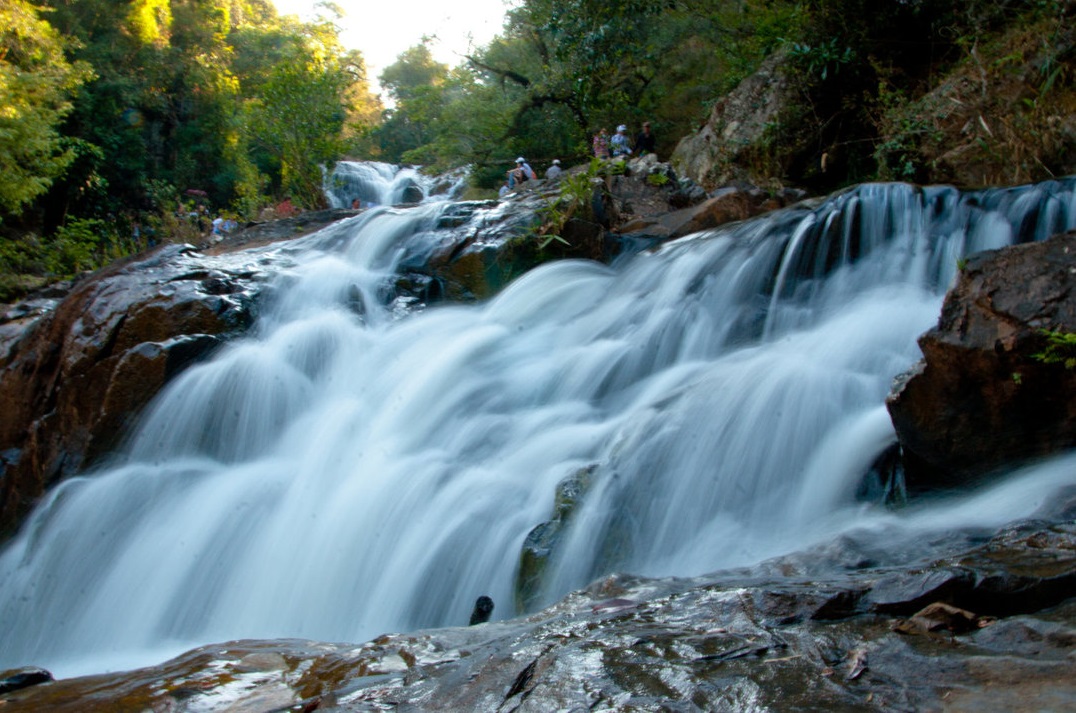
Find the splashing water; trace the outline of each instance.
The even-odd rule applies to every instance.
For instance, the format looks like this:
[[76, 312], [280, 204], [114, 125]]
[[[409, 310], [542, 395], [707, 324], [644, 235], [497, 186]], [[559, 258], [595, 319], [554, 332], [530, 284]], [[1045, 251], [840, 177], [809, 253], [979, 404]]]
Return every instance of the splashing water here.
[[[963, 255], [1076, 227], [1072, 182], [970, 194], [897, 185], [865, 185], [816, 207], [786, 210], [728, 229], [683, 239], [609, 267], [580, 261], [557, 262], [533, 270], [483, 305], [435, 307], [399, 320], [377, 300], [378, 289], [409, 241], [424, 240], [443, 205], [369, 212], [310, 238], [254, 334], [180, 376], [155, 402], [117, 466], [58, 486], [0, 557], [0, 618], [5, 630], [0, 666], [38, 664], [67, 675], [145, 663], [199, 644], [236, 638], [300, 637], [361, 642], [386, 631], [464, 624], [476, 595], [492, 595], [500, 618], [510, 616], [520, 546], [533, 527], [549, 519], [557, 483], [592, 465], [590, 484], [557, 548], [542, 596], [549, 602], [614, 569], [652, 576], [699, 574], [788, 552], [855, 528], [902, 527], [911, 532], [1004, 521], [1033, 513], [1056, 488], [1076, 481], [1071, 458], [999, 486], [1024, 495], [982, 493], [900, 515], [855, 501], [855, 491], [869, 464], [895, 440], [883, 403], [893, 377], [919, 359], [915, 338], [936, 321], [943, 293]], [[352, 309], [356, 291], [363, 297], [362, 318]]]

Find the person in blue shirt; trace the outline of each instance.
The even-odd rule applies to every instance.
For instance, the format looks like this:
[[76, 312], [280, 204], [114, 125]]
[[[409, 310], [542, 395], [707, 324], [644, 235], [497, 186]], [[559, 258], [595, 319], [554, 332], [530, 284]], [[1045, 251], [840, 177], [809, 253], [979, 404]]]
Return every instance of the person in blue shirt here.
[[610, 148], [612, 157], [615, 158], [619, 156], [629, 156], [632, 152], [630, 140], [627, 134], [627, 125], [619, 125], [616, 132], [610, 141]]

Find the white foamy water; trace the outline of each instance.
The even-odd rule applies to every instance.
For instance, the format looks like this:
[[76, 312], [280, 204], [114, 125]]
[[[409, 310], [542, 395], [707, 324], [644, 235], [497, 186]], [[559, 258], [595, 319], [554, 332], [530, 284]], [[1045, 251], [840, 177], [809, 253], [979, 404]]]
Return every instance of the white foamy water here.
[[1065, 458], [963, 498], [896, 513], [854, 499], [865, 470], [895, 439], [883, 405], [893, 377], [919, 359], [915, 338], [934, 323], [958, 257], [1076, 225], [1071, 185], [1051, 185], [966, 198], [950, 190], [869, 185], [817, 209], [784, 212], [725, 231], [685, 239], [610, 267], [573, 260], [533, 269], [486, 304], [435, 307], [399, 320], [377, 298], [407, 241], [422, 240], [441, 207], [372, 211], [308, 240], [253, 335], [182, 375], [155, 401], [118, 465], [59, 486], [0, 556], [0, 666], [39, 664], [62, 676], [146, 663], [196, 645], [237, 638], [299, 637], [361, 642], [387, 631], [465, 624], [476, 596], [487, 593], [496, 601], [495, 619], [513, 616], [513, 589], [521, 545], [532, 528], [550, 518], [555, 486], [580, 469], [594, 465], [591, 482], [549, 570], [545, 602], [612, 571], [687, 576], [762, 560], [857, 529], [890, 528], [913, 532], [1001, 523], [1033, 513], [1057, 488], [1076, 483], [1074, 461]]

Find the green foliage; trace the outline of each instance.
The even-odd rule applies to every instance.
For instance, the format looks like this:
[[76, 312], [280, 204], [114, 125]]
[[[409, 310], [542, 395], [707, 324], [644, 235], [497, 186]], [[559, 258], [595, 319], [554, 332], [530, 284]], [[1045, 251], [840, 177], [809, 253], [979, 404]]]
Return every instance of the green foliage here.
[[286, 196], [305, 206], [320, 205], [322, 166], [343, 156], [378, 116], [380, 106], [369, 92], [361, 54], [340, 46], [331, 6], [325, 5], [325, 17], [310, 23], [278, 17], [271, 3], [260, 0], [45, 0], [45, 14], [22, 0], [0, 0], [0, 219], [6, 229], [0, 242], [0, 281], [17, 291], [35, 282], [32, 276], [73, 274], [146, 247], [151, 240], [201, 240], [202, 230], [176, 214], [188, 189], [198, 189], [201, 201], [213, 214], [231, 213], [249, 217]]
[[542, 250], [555, 240], [568, 246], [569, 242], [559, 235], [569, 220], [578, 214], [580, 210], [589, 206], [596, 190], [600, 190], [604, 184], [602, 178], [610, 175], [609, 170], [617, 162], [603, 161], [594, 157], [584, 171], [566, 175], [559, 181], [559, 192], [550, 199], [545, 199], [545, 203], [539, 211], [540, 224], [535, 230], [536, 235], [544, 236], [539, 246]]
[[795, 42], [790, 43], [788, 51], [790, 58], [802, 65], [807, 74], [816, 75], [820, 80], [825, 81], [831, 76], [836, 76], [843, 65], [850, 65], [855, 59], [855, 53], [853, 49], [847, 46], [841, 47], [836, 38], [831, 38], [813, 46], [805, 43]]
[[1069, 370], [1076, 369], [1076, 332], [1071, 332], [1056, 330], [1044, 330], [1039, 331], [1047, 340], [1047, 346], [1040, 352], [1033, 354], [1032, 358], [1042, 363], [1049, 364], [1063, 364], [1065, 368]]
[[430, 145], [446, 139], [436, 130], [443, 124], [442, 116], [447, 100], [448, 66], [434, 61], [426, 43], [408, 49], [399, 56], [397, 62], [385, 69], [380, 78], [381, 84], [395, 100], [395, 107], [386, 111], [381, 126], [372, 132], [383, 159], [394, 162], [404, 161], [429, 164], [438, 163], [438, 151]]
[[[1020, 141], [968, 135], [979, 155], [1054, 168], [1042, 156], [1072, 151], [1055, 107], [1072, 107], [1072, 51], [1065, 19], [1070, 4], [1055, 0], [763, 0], [519, 0], [512, 5], [502, 35], [454, 68], [434, 60], [428, 39], [405, 51], [380, 77], [393, 102], [387, 111], [370, 95], [362, 55], [340, 46], [333, 5], [314, 23], [281, 16], [264, 0], [43, 0], [47, 15], [22, 0], [0, 0], [0, 216], [6, 228], [44, 237], [3, 243], [0, 260], [7, 266], [70, 271], [123, 252], [133, 223], [187, 240], [193, 228], [173, 215], [186, 189], [203, 189], [209, 209], [254, 217], [262, 207], [287, 197], [306, 207], [321, 204], [322, 167], [343, 155], [421, 164], [433, 170], [469, 164], [478, 186], [495, 187], [518, 154], [539, 165], [553, 158], [577, 164], [590, 155], [589, 138], [599, 127], [653, 122], [661, 156], [698, 125], [715, 102], [777, 50], [788, 54], [799, 99], [766, 128], [766, 137], [736, 159], [748, 169], [820, 190], [835, 182], [881, 178], [923, 181], [951, 148], [944, 124], [957, 105], [944, 95], [933, 104], [921, 98], [939, 70], [966, 64], [973, 79], [1033, 65], [1037, 71], [1015, 82], [1028, 90], [1008, 102], [991, 126], [1022, 137]], [[549, 224], [561, 226], [588, 202], [591, 182], [623, 168], [612, 162], [588, 169], [575, 187], [569, 180], [546, 210]], [[1034, 40], [986, 53], [990, 35], [1024, 25]], [[544, 234], [545, 246], [557, 240], [560, 227]], [[658, 186], [668, 177], [655, 173], [646, 179]]]
[[299, 41], [294, 48], [295, 54], [274, 67], [261, 90], [260, 97], [249, 100], [247, 104], [249, 140], [258, 143], [261, 149], [272, 158], [279, 171], [281, 191], [303, 205], [318, 206], [323, 205], [322, 188], [322, 166], [341, 156], [348, 146], [343, 137], [347, 114], [342, 100], [349, 81], [349, 74], [331, 54], [327, 56], [316, 47]]
[[66, 41], [56, 30], [38, 16], [37, 8], [22, 0], [0, 0], [0, 222], [5, 214], [19, 215], [28, 203], [44, 193], [73, 160], [74, 156], [59, 131], [60, 123], [72, 108], [69, 99], [73, 91], [91, 76], [89, 68], [81, 63], [69, 63], [64, 56]]
[[108, 240], [108, 233], [104, 221], [93, 219], [77, 219], [59, 228], [48, 245], [47, 256], [47, 268], [53, 274], [65, 277], [98, 267], [103, 261], [103, 250]]
[[478, 185], [495, 186], [514, 156], [523, 155], [540, 162], [555, 157], [573, 162], [589, 155], [589, 138], [598, 127], [627, 123], [635, 130], [645, 118], [657, 127], [658, 154], [669, 155], [675, 143], [706, 112], [707, 102], [729, 88], [758, 65], [799, 20], [798, 3], [767, 0], [744, 0], [734, 3], [717, 0], [687, 3], [655, 3], [644, 0], [525, 0], [509, 11], [504, 34], [470, 54], [465, 65], [452, 70], [433, 61], [424, 43], [408, 50], [380, 77], [396, 103], [373, 134], [370, 150], [385, 160], [412, 162], [438, 168], [469, 163], [475, 166]]

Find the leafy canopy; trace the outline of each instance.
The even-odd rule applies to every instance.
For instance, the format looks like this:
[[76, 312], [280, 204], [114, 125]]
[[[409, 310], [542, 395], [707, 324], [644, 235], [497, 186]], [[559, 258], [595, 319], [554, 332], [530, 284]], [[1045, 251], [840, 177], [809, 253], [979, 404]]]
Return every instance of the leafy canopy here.
[[91, 74], [86, 64], [68, 62], [64, 55], [65, 41], [55, 29], [40, 17], [36, 7], [23, 0], [0, 0], [0, 220], [4, 213], [17, 214], [31, 201], [45, 192], [76, 157], [71, 145], [60, 132], [60, 124], [72, 108], [71, 95]]

